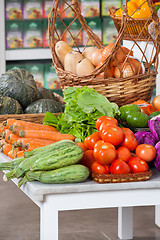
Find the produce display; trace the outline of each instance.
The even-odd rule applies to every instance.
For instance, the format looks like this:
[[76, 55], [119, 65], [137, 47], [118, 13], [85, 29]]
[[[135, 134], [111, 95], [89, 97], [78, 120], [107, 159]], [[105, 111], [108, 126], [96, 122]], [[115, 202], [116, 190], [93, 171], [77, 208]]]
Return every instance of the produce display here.
[[[87, 76], [93, 73], [97, 69], [102, 66], [105, 61], [111, 54], [111, 52], [114, 46], [114, 43], [110, 43], [105, 47], [99, 49], [95, 47], [86, 47], [82, 53], [74, 50], [64, 41], [58, 41], [55, 46], [55, 51], [58, 58], [61, 63], [64, 70], [80, 77]], [[121, 46], [114, 54], [113, 52], [113, 58], [108, 65], [101, 69], [101, 72], [95, 77], [100, 78], [117, 78], [124, 77], [122, 78], [133, 76], [144, 72], [144, 68], [143, 64], [137, 59], [133, 56], [133, 51], [125, 47]]]
[[131, 175], [131, 181], [139, 181], [139, 175], [136, 180], [137, 173], [141, 175], [141, 180], [148, 180], [152, 173], [150, 169], [154, 165], [160, 172], [159, 157], [160, 138], [159, 140], [160, 119], [158, 99], [157, 95], [151, 104], [141, 100], [120, 107], [115, 103], [110, 101], [92, 88], [85, 87], [81, 88], [69, 87], [64, 91], [64, 112], [57, 115], [47, 111], [42, 124], [13, 119], [8, 119], [0, 124], [0, 132], [1, 136], [0, 147], [1, 152], [7, 155], [12, 159], [8, 162], [0, 163], [0, 170], [9, 170], [4, 176], [5, 181], [9, 180], [15, 177], [19, 179], [19, 187], [29, 181], [39, 181], [43, 183], [73, 183], [80, 182], [91, 179], [95, 180], [95, 176], [104, 179], [110, 176], [115, 177], [112, 182], [116, 182], [117, 175], [124, 181]]
[[26, 114], [42, 113], [46, 113], [46, 111], [57, 113], [64, 111], [64, 102], [61, 101], [59, 95], [59, 99], [52, 91], [42, 88], [38, 88], [34, 79], [33, 75], [24, 69], [10, 69], [0, 77], [0, 114], [2, 115], [28, 113]]

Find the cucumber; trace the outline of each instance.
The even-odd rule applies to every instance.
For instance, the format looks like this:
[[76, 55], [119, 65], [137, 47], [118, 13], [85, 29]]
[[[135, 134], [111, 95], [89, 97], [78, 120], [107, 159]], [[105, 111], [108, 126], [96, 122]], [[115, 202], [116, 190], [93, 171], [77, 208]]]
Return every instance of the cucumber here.
[[31, 151], [25, 152], [24, 153], [24, 157], [26, 158], [38, 153], [41, 153], [43, 151], [50, 151], [59, 149], [63, 147], [63, 146], [67, 146], [66, 147], [70, 145], [74, 144], [76, 143], [70, 140], [64, 139], [66, 140], [63, 140], [53, 143], [49, 145], [37, 148]]
[[43, 183], [55, 184], [72, 183], [76, 183], [84, 181], [89, 177], [89, 169], [86, 167], [80, 164], [74, 164], [76, 165], [72, 165], [61, 168], [55, 170], [47, 171], [37, 171], [33, 172], [31, 171], [27, 172], [27, 173], [24, 178], [19, 181], [18, 186], [20, 187], [26, 182], [31, 181], [35, 181], [35, 180], [39, 181]]
[[48, 153], [45, 157], [41, 157], [35, 161], [33, 165], [30, 168], [31, 171], [47, 170], [51, 170], [74, 164], [78, 163], [82, 158], [83, 156], [83, 151], [80, 147], [76, 145], [72, 145], [72, 146], [62, 149], [59, 150], [59, 152], [55, 151], [48, 155]]
[[[63, 140], [43, 147], [38, 148], [37, 147], [37, 151], [34, 151], [35, 149], [33, 150], [34, 152], [35, 154], [30, 156], [30, 157], [23, 159], [25, 160], [21, 162], [12, 172], [12, 174], [8, 173], [6, 173], [6, 178], [9, 180], [15, 177], [19, 178], [23, 176], [26, 172], [30, 170], [30, 168], [34, 163], [34, 162], [40, 158], [40, 159], [44, 159], [46, 156], [50, 156], [53, 152], [54, 155], [58, 155], [63, 149], [67, 149], [71, 146], [77, 146], [73, 141], [67, 140]], [[39, 148], [39, 152], [38, 150]], [[41, 152], [40, 150], [41, 148]]]

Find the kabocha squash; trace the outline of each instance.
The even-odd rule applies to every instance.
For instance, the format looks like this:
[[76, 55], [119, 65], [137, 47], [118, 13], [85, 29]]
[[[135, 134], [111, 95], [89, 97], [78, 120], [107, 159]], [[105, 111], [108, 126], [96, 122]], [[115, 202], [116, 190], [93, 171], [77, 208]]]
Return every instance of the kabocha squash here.
[[65, 111], [64, 110], [64, 106], [59, 102], [53, 99], [40, 99], [34, 102], [29, 105], [28, 106], [24, 111], [24, 113], [29, 114], [34, 113], [32, 114], [37, 113], [46, 113], [48, 111], [53, 113], [57, 113]]
[[54, 93], [50, 90], [43, 87], [37, 87], [38, 91], [38, 99], [55, 99], [55, 97]]
[[18, 101], [12, 98], [6, 96], [2, 97], [4, 96], [0, 97], [0, 113], [1, 115], [10, 114], [22, 114], [23, 112], [22, 106], [20, 105]]
[[2, 75], [0, 78], [0, 96], [7, 96], [16, 99], [20, 104], [23, 108], [25, 108], [32, 102], [38, 99], [38, 92], [35, 80], [34, 79], [33, 75], [24, 69], [10, 69], [10, 70], [3, 74]]

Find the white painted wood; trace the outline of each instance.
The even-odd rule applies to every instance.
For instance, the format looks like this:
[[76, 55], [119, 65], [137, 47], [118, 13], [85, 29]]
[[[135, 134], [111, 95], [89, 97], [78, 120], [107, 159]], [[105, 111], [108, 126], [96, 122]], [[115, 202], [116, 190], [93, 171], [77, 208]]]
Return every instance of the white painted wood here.
[[156, 205], [155, 208], [155, 223], [159, 228], [160, 226], [160, 205]]
[[118, 210], [118, 236], [119, 238], [124, 240], [127, 239], [132, 239], [133, 237], [133, 207], [119, 207]]
[[58, 211], [56, 203], [56, 199], [54, 199], [54, 197], [50, 195], [49, 195], [47, 196], [46, 196], [45, 200], [42, 205], [40, 211], [40, 240], [58, 240]]
[[5, 13], [4, 0], [1, 0], [0, 3], [0, 7], [1, 11], [0, 16], [0, 75], [4, 73], [5, 73], [6, 69], [5, 51]]

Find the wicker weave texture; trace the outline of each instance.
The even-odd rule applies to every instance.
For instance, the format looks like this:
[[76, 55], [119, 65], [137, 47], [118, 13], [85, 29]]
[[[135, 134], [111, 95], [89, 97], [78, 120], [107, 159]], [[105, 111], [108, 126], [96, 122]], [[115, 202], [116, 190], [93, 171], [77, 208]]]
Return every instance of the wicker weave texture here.
[[[71, 4], [64, 0], [62, 0], [66, 7], [60, 12], [60, 0], [54, 0], [52, 8], [49, 17], [49, 23], [48, 27], [49, 33], [49, 43], [52, 55], [53, 64], [60, 80], [62, 90], [69, 87], [81, 87], [85, 85], [89, 87], [93, 87], [96, 91], [105, 96], [112, 102], [116, 102], [119, 106], [130, 103], [141, 98], [146, 101], [150, 101], [154, 85], [155, 85], [158, 65], [159, 43], [158, 45], [159, 33], [157, 33], [157, 39], [155, 40], [148, 34], [147, 27], [150, 22], [154, 20], [157, 29], [159, 28], [159, 24], [157, 15], [151, 0], [147, 0], [149, 6], [151, 10], [151, 16], [149, 19], [140, 21], [143, 26], [139, 31], [138, 37], [131, 33], [127, 29], [132, 19], [127, 14], [126, 8], [124, 6], [124, 14], [119, 25], [118, 32], [118, 36], [111, 51], [110, 55], [106, 57], [102, 64], [96, 68], [90, 75], [80, 77], [70, 72], [65, 71], [55, 52], [55, 46], [57, 42], [64, 39], [65, 34], [68, 34], [72, 40], [71, 46], [77, 51], [81, 52], [78, 43], [79, 43], [78, 38], [84, 30], [88, 36], [88, 41], [92, 42], [92, 45], [100, 49], [105, 49], [105, 47], [99, 38], [91, 29], [87, 24], [81, 13], [80, 6], [77, 0], [73, 0]], [[134, 55], [134, 48], [138, 48], [142, 56], [137, 60], [145, 67], [143, 72], [138, 71], [136, 75], [125, 77], [123, 75], [125, 63], [128, 62], [133, 70], [130, 60], [130, 56], [133, 50]], [[120, 77], [100, 77], [99, 74], [107, 70], [114, 61], [115, 64], [113, 68], [117, 67], [120, 72]], [[68, 26], [63, 18], [64, 12], [70, 8], [74, 13], [69, 25]], [[127, 33], [127, 39], [132, 42], [132, 46], [127, 54], [124, 51], [121, 46]], [[81, 28], [75, 37], [72, 32], [71, 26], [76, 21], [80, 22]], [[125, 59], [123, 63], [124, 64], [117, 62], [116, 55], [120, 49], [125, 56]], [[57, 23], [61, 23], [64, 29], [63, 34], [60, 35], [56, 27]], [[145, 36], [145, 44], [142, 48], [138, 40]], [[134, 19], [132, 27], [139, 29], [139, 22]], [[151, 56], [148, 59], [148, 48]], [[84, 50], [87, 46], [87, 42], [84, 48]]]

